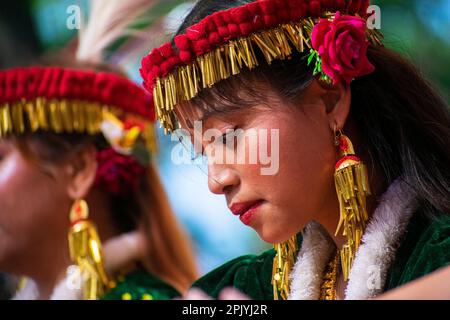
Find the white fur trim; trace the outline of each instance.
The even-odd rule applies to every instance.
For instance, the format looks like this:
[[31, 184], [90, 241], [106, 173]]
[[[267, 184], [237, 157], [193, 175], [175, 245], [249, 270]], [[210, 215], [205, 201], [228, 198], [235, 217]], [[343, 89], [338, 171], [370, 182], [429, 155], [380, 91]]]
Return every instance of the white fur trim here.
[[289, 300], [317, 300], [320, 296], [320, 288], [325, 267], [336, 249], [333, 239], [320, 223], [313, 221], [306, 226], [304, 231], [302, 245], [296, 262], [291, 274], [291, 284]]
[[[366, 299], [371, 298], [382, 292], [385, 285], [388, 270], [394, 259], [401, 238], [405, 231], [409, 221], [418, 206], [417, 199], [414, 190], [399, 178], [394, 182], [380, 199], [380, 203], [371, 218], [362, 239], [362, 243], [357, 251], [353, 265], [350, 271], [349, 279], [346, 291], [346, 299]], [[311, 222], [305, 229], [302, 245], [295, 265], [291, 274], [291, 289], [289, 300], [311, 300], [320, 298], [320, 288], [325, 268], [335, 249], [335, 244], [328, 232], [317, 222]]]
[[25, 281], [25, 286], [15, 294], [12, 298], [12, 300], [35, 300], [39, 299], [39, 292], [38, 288], [36, 284], [31, 278], [27, 278]]
[[[120, 235], [107, 241], [103, 246], [104, 267], [108, 274], [113, 274], [131, 262], [141, 259], [145, 254], [146, 247], [145, 238], [139, 231], [132, 231], [132, 232]], [[78, 267], [74, 266], [70, 266], [67, 270], [66, 276], [56, 287], [50, 299], [53, 300], [83, 300], [83, 293], [82, 289], [83, 281], [81, 281], [82, 276]]]
[[[146, 250], [145, 237], [138, 231], [134, 231], [129, 233], [121, 235], [106, 242], [103, 247], [104, 262], [105, 270], [111, 274], [116, 272], [131, 262], [140, 260], [145, 254]], [[81, 274], [77, 267], [72, 265], [67, 268], [66, 275], [55, 287], [50, 297], [50, 300], [83, 300]], [[27, 279], [25, 287], [17, 293], [13, 298], [15, 300], [34, 300], [39, 299], [40, 294], [36, 283], [31, 279]]]
[[51, 296], [50, 295], [50, 300], [83, 300], [82, 281], [82, 275], [78, 266], [72, 265], [67, 268], [66, 272], [66, 276], [57, 284]]
[[354, 262], [349, 275], [349, 281], [346, 291], [346, 299], [352, 300], [357, 299], [366, 299], [374, 297], [382, 292], [386, 282], [388, 270], [394, 260], [398, 246], [402, 236], [405, 232], [409, 221], [412, 215], [416, 210], [418, 206], [418, 202], [414, 192], [411, 187], [401, 180], [397, 180], [391, 185], [386, 193], [382, 197], [379, 205], [373, 215], [362, 238], [362, 242], [356, 254]]

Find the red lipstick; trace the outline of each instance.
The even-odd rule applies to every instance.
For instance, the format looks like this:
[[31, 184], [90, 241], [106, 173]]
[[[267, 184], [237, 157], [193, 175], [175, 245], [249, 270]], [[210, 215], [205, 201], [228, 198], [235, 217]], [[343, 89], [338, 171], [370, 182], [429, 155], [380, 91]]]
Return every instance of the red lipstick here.
[[261, 205], [264, 202], [261, 200], [257, 200], [259, 201], [255, 201], [243, 203], [237, 203], [233, 205], [230, 209], [234, 215], [239, 215], [240, 220], [246, 225], [250, 224], [252, 218], [257, 211], [257, 210]]

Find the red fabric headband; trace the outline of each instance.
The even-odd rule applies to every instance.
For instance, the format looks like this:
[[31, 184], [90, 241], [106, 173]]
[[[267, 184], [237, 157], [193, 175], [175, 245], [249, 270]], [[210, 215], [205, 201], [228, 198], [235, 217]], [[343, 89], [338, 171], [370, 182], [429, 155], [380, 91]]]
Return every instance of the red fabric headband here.
[[116, 107], [127, 113], [141, 116], [150, 121], [155, 121], [155, 114], [150, 97], [143, 89], [124, 77], [112, 73], [54, 67], [39, 67], [20, 68], [16, 68], [0, 71], [0, 105], [7, 103], [13, 103], [24, 99], [29, 100], [37, 98], [78, 100], [82, 100], [94, 102]]
[[316, 18], [328, 11], [333, 12], [340, 11], [344, 14], [367, 16], [367, 9], [371, 0], [259, 0], [249, 4], [215, 13], [205, 18], [198, 23], [188, 28], [185, 33], [174, 38], [174, 44], [169, 42], [151, 51], [142, 61], [141, 74], [144, 80], [144, 87], [151, 92], [156, 79], [164, 77], [172, 72], [179, 66], [190, 63], [197, 57], [209, 52], [231, 40], [247, 36], [253, 32], [266, 30], [283, 23], [294, 22], [306, 17]]

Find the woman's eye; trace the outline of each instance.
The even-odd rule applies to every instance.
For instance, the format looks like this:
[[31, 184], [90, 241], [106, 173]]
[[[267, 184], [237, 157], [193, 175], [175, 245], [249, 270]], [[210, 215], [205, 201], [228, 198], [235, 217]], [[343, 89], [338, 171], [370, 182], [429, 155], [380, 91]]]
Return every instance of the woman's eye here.
[[233, 135], [234, 137], [234, 129], [227, 129], [225, 133], [224, 132], [222, 136], [221, 137], [221, 141], [223, 144], [227, 144], [228, 140], [230, 140]]
[[236, 131], [237, 127], [232, 128], [234, 129], [229, 129], [221, 136], [222, 144], [233, 149], [236, 147], [236, 139], [237, 141]]

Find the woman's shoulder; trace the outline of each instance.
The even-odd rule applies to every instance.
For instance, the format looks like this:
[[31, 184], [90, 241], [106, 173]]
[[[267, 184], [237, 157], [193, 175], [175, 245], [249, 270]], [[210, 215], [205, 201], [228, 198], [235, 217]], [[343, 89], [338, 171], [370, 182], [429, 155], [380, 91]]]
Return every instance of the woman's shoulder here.
[[271, 249], [259, 255], [247, 255], [236, 258], [226, 263], [210, 272], [195, 282], [193, 286], [201, 289], [209, 295], [216, 298], [225, 287], [233, 287], [254, 299], [261, 300], [269, 300], [273, 299], [273, 293], [271, 283], [271, 279], [273, 264], [273, 259], [275, 255], [275, 250]]
[[157, 277], [144, 270], [137, 270], [127, 275], [118, 281], [116, 286], [103, 296], [101, 300], [169, 300], [180, 296], [179, 292], [171, 286]]
[[389, 289], [406, 283], [421, 277], [443, 267], [450, 265], [450, 214], [440, 214], [432, 218], [426, 218], [422, 216], [414, 217], [410, 223], [405, 238], [398, 251], [397, 256], [392, 269], [392, 274]]

